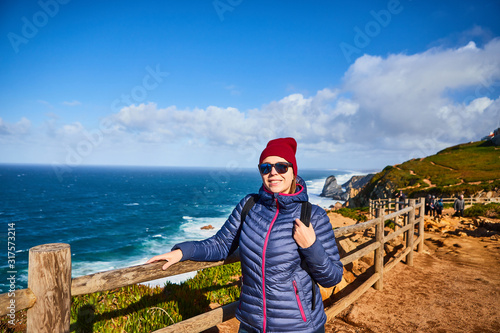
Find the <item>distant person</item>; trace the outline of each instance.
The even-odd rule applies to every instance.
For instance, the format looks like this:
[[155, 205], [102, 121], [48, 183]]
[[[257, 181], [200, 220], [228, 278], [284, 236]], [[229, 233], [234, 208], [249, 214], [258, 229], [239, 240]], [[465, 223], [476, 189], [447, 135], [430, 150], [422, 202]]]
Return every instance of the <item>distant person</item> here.
[[464, 197], [465, 196], [461, 195], [455, 200], [454, 204], [454, 208], [455, 212], [454, 216], [458, 216], [463, 217], [464, 210], [465, 204]]
[[431, 200], [432, 198], [430, 194], [428, 194], [425, 199], [425, 215], [429, 215], [430, 213]]
[[297, 174], [297, 165], [295, 155], [297, 144], [293, 138], [281, 138], [270, 141], [260, 155], [258, 168], [262, 182], [255, 204], [242, 223], [242, 211], [246, 203], [252, 196], [248, 195], [238, 204], [220, 230], [213, 236], [202, 241], [189, 241], [175, 245], [170, 252], [150, 258], [147, 263], [166, 260], [163, 270], [178, 262], [186, 260], [203, 261], [221, 261], [239, 247], [242, 275], [241, 295], [235, 317], [240, 321], [239, 332], [307, 332], [314, 333], [325, 332], [326, 317], [321, 294], [316, 286], [316, 282], [325, 287], [332, 287], [342, 280], [343, 269], [330, 220], [325, 211], [313, 204], [309, 227], [300, 221], [302, 202], [308, 202], [308, 197], [305, 183]]
[[399, 204], [398, 210], [400, 210], [404, 208], [405, 206], [406, 195], [404, 194], [402, 190], [400, 190], [399, 193], [396, 194], [396, 198]]
[[435, 196], [433, 195], [430, 200], [430, 216], [434, 217], [435, 215]]
[[443, 198], [438, 198], [440, 199], [435, 202], [435, 214], [438, 219], [442, 218], [442, 214], [444, 206], [442, 199]]

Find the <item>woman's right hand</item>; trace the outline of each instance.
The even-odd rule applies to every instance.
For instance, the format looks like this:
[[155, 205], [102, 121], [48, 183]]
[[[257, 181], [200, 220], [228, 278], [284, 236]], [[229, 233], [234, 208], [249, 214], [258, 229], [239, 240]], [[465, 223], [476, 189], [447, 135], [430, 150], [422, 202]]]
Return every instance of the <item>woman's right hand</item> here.
[[172, 265], [180, 261], [181, 260], [183, 255], [181, 250], [180, 249], [176, 249], [176, 250], [160, 255], [155, 256], [149, 259], [146, 263], [151, 263], [159, 261], [166, 260], [167, 262], [162, 267], [163, 270], [165, 270]]

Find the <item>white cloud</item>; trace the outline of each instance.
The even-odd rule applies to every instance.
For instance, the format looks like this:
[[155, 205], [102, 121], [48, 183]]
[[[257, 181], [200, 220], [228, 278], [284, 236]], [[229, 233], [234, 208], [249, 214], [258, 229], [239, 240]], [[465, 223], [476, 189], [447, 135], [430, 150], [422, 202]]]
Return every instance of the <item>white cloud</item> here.
[[398, 156], [431, 154], [448, 145], [478, 139], [498, 125], [500, 112], [497, 86], [500, 80], [500, 39], [493, 39], [481, 49], [471, 42], [462, 47], [450, 49], [433, 48], [425, 52], [412, 55], [396, 54], [385, 57], [365, 55], [357, 60], [346, 72], [342, 89], [324, 89], [309, 97], [297, 93], [269, 103], [261, 108], [244, 112], [234, 108], [223, 108], [212, 106], [205, 109], [181, 110], [174, 106], [159, 109], [155, 103], [128, 106], [110, 118], [120, 127], [122, 134], [132, 135], [138, 140], [170, 143], [184, 141], [198, 144], [235, 147], [247, 145], [257, 142], [262, 146], [270, 138], [285, 136], [294, 136], [308, 149], [318, 149], [337, 153], [357, 149], [397, 152]]
[[[368, 168], [374, 165], [402, 162], [410, 158], [428, 155], [450, 145], [478, 139], [499, 126], [500, 114], [500, 39], [494, 39], [480, 48], [471, 41], [458, 48], [435, 48], [413, 55], [393, 54], [386, 57], [363, 55], [347, 70], [341, 87], [323, 89], [311, 96], [294, 93], [256, 109], [248, 110], [210, 106], [205, 108], [181, 109], [175, 106], [160, 107], [154, 103], [127, 106], [105, 118], [105, 129], [87, 129], [79, 122], [59, 126], [53, 119], [44, 126], [46, 138], [63, 151], [88, 150], [80, 160], [92, 162], [101, 159], [106, 163], [136, 160], [138, 164], [165, 164], [186, 163], [202, 165], [215, 165], [222, 162], [245, 157], [245, 161], [253, 161], [268, 140], [276, 137], [293, 136], [299, 141], [299, 152], [308, 167], [345, 167]], [[24, 118], [16, 124], [9, 124], [0, 119], [0, 134], [27, 133], [31, 128], [29, 120]]]
[[65, 101], [60, 104], [62, 104], [66, 106], [78, 106], [82, 104], [80, 101], [74, 100], [72, 101]]
[[344, 98], [339, 98], [338, 91], [323, 89], [314, 96], [307, 98], [300, 94], [293, 94], [265, 105], [260, 109], [255, 109], [244, 112], [234, 108], [223, 108], [212, 106], [203, 109], [197, 108], [192, 110], [188, 109], [181, 110], [174, 106], [159, 109], [155, 103], [133, 105], [124, 108], [109, 118], [115, 124], [119, 127], [122, 134], [134, 135], [138, 141], [150, 141], [152, 132], [156, 134], [155, 141], [174, 142], [178, 141], [205, 142], [212, 145], [233, 146], [241, 146], [257, 141], [264, 144], [268, 139], [277, 136], [293, 136], [300, 140], [318, 142], [318, 134], [324, 140], [338, 138], [338, 141], [343, 141], [344, 124], [334, 122], [336, 118], [354, 115], [358, 109], [356, 103]]
[[234, 85], [229, 85], [224, 88], [229, 91], [232, 96], [240, 96], [241, 94], [241, 90], [240, 90]]
[[29, 132], [29, 131], [31, 127], [31, 123], [27, 118], [23, 117], [16, 123], [12, 124], [5, 122], [1, 117], [0, 120], [0, 136], [17, 136], [19, 137]]
[[494, 41], [481, 50], [471, 43], [461, 48], [445, 50], [433, 49], [417, 55], [392, 55], [386, 58], [365, 56], [359, 59], [346, 74], [343, 90], [322, 89], [315, 96], [306, 97], [301, 94], [292, 94], [256, 109], [245, 112], [232, 108], [221, 108], [213, 106], [205, 109], [181, 110], [174, 107], [160, 109], [154, 104], [132, 106], [123, 109], [113, 117], [122, 127], [123, 133], [130, 133], [146, 141], [156, 132], [155, 141], [177, 142], [184, 140], [198, 144], [237, 146], [246, 145], [256, 141], [263, 145], [268, 139], [279, 136], [294, 136], [310, 149], [316, 146], [325, 151], [343, 151], [355, 148], [409, 151], [421, 150], [422, 142], [432, 141], [425, 146], [436, 150], [447, 144], [476, 139], [489, 129], [495, 127], [498, 116], [498, 100], [473, 95], [461, 104], [447, 95], [456, 90], [479, 85], [489, 87], [498, 81], [498, 61], [495, 56], [499, 41]]
[[52, 104], [47, 101], [43, 100], [37, 100], [37, 103], [44, 105], [51, 109], [53, 109], [54, 108]]
[[[422, 53], [412, 55], [398, 54], [383, 58], [366, 55], [358, 59], [347, 72], [344, 78], [344, 89], [353, 95], [352, 100], [360, 104], [356, 126], [364, 135], [358, 137], [363, 140], [379, 136], [397, 139], [394, 143], [396, 147], [404, 135], [408, 139], [403, 147], [412, 149], [417, 145], [409, 143], [427, 138], [435, 133], [442, 133], [439, 138], [433, 138], [438, 142], [451, 143], [463, 140], [474, 140], [481, 136], [485, 130], [498, 126], [499, 114], [498, 103], [493, 102], [498, 99], [498, 85], [500, 78], [500, 39], [495, 39], [486, 44], [484, 48], [478, 48], [472, 41], [462, 48], [448, 49], [434, 48]], [[462, 92], [462, 102], [452, 95]], [[485, 97], [484, 92], [493, 92], [491, 98]]]

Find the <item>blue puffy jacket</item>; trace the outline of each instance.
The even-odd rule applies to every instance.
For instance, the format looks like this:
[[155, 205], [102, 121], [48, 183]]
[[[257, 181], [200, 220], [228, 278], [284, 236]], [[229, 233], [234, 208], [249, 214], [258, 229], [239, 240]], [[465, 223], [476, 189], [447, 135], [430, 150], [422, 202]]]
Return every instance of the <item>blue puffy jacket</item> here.
[[[314, 204], [312, 209], [311, 222], [316, 234], [316, 242], [308, 248], [299, 248], [292, 236], [292, 230], [295, 218], [300, 218], [301, 202], [309, 199], [304, 181], [297, 176], [298, 184], [296, 194], [275, 194], [268, 191], [263, 187], [259, 190], [259, 198], [241, 226], [241, 212], [248, 196], [239, 203], [220, 230], [212, 237], [202, 241], [179, 243], [172, 249], [181, 249], [183, 254], [182, 260], [209, 261], [225, 260], [231, 250], [239, 246], [243, 280], [239, 306], [236, 313], [237, 320], [261, 332], [314, 332], [326, 323], [326, 318], [320, 293], [316, 292], [313, 300], [312, 286], [313, 280], [325, 287], [332, 287], [341, 281], [343, 270], [335, 240], [334, 233], [326, 212]], [[307, 264], [310, 274], [301, 267], [301, 255]], [[312, 301], [315, 305], [313, 311]]]

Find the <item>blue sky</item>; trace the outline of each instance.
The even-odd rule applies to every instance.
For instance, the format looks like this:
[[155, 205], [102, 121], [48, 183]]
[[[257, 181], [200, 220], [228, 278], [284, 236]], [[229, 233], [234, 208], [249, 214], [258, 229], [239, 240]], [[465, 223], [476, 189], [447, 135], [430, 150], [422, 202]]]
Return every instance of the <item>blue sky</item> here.
[[67, 170], [80, 165], [136, 165], [253, 167], [267, 141], [277, 137], [294, 136], [299, 144], [297, 159], [301, 167], [373, 170], [432, 154], [447, 146], [479, 139], [500, 125], [500, 1], [448, 1], [398, 0], [380, 1], [259, 1], [237, 0], [195, 1], [97, 1], [57, 0], [23, 1], [6, 0], [0, 3], [0, 83], [2, 103], [0, 107], [0, 163], [43, 163]]

